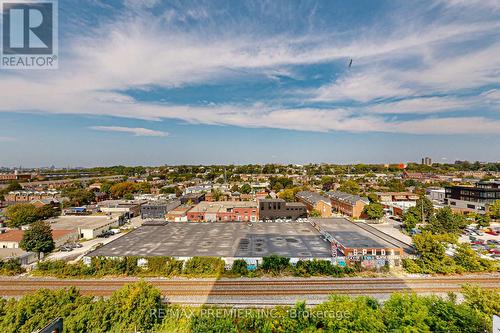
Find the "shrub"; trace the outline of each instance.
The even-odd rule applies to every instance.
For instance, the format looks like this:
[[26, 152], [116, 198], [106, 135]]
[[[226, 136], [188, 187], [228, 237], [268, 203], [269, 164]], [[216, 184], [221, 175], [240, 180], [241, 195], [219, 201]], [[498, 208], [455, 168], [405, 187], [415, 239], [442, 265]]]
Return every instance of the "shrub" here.
[[0, 275], [17, 275], [22, 273], [25, 271], [21, 266], [21, 265], [18, 260], [14, 259], [9, 259], [5, 261], [0, 261]]
[[147, 268], [147, 275], [159, 275], [167, 277], [171, 276], [182, 275], [183, 261], [174, 259], [170, 257], [151, 257], [146, 259], [148, 260]]
[[291, 267], [290, 263], [290, 259], [276, 255], [272, 255], [267, 257], [263, 257], [263, 262], [261, 268], [264, 272], [269, 273], [276, 275], [281, 274], [290, 269]]
[[231, 273], [241, 276], [246, 276], [249, 272], [248, 270], [246, 261], [241, 259], [240, 259], [233, 261], [233, 265], [231, 269]]
[[191, 275], [208, 276], [220, 276], [224, 272], [225, 264], [223, 260], [219, 258], [215, 257], [193, 257], [185, 262], [184, 267], [183, 274]]

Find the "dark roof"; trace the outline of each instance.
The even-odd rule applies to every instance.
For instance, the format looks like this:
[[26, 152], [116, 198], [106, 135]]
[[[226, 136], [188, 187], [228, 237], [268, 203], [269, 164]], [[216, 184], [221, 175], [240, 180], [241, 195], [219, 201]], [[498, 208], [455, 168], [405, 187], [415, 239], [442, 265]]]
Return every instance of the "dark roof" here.
[[329, 198], [323, 196], [316, 192], [308, 191], [301, 191], [296, 194], [296, 197], [300, 198], [311, 204], [315, 204], [321, 201], [323, 201], [329, 204], [330, 202]]
[[280, 198], [273, 199], [271, 198], [267, 198], [263, 199], [260, 199], [257, 201], [267, 203], [281, 202], [285, 202], [285, 200]]
[[339, 191], [331, 191], [326, 194], [330, 197], [330, 198], [345, 202], [346, 202], [353, 205], [357, 203], [355, 202], [361, 201], [367, 204], [369, 203], [369, 199], [368, 198]]

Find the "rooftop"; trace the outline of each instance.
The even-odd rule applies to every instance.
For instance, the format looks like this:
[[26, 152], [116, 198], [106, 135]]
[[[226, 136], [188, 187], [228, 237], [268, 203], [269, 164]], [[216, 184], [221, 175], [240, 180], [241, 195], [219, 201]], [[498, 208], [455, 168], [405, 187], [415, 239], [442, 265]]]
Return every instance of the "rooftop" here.
[[369, 248], [367, 249], [376, 248], [396, 248], [398, 247], [373, 233], [366, 230], [356, 223], [351, 222], [343, 218], [314, 218], [310, 219], [319, 226], [323, 231], [327, 232], [339, 242], [343, 246], [347, 248]]
[[[23, 239], [24, 230], [19, 230], [15, 229], [17, 230], [10, 230], [2, 234], [0, 234], [0, 242], [19, 242]], [[69, 229], [60, 229], [56, 230], [52, 230], [52, 235], [55, 240], [68, 234], [73, 232], [73, 230]]]
[[312, 204], [315, 204], [319, 202], [319, 201], [323, 201], [329, 204], [330, 204], [330, 200], [327, 198], [316, 192], [308, 191], [301, 191], [296, 194], [297, 197], [302, 199]]
[[355, 202], [361, 201], [367, 204], [369, 203], [369, 199], [368, 198], [339, 191], [331, 191], [326, 194], [331, 198], [333, 198], [337, 200], [346, 202], [353, 205], [357, 203]]
[[52, 230], [67, 230], [81, 228], [98, 228], [109, 224], [117, 220], [116, 218], [109, 218], [109, 216], [84, 216], [78, 215], [76, 216], [61, 216], [49, 220]]
[[165, 226], [143, 226], [109, 243], [89, 254], [89, 256], [167, 256], [182, 257], [207, 256], [251, 258], [267, 256], [274, 254], [293, 258], [302, 257], [329, 258], [331, 255], [329, 243], [323, 239], [309, 223], [254, 223], [250, 225], [246, 223], [237, 222], [209, 223], [169, 223]]
[[210, 202], [202, 201], [190, 210], [190, 212], [207, 212], [211, 213], [224, 212], [232, 208], [257, 208], [257, 203], [248, 201], [226, 201]]

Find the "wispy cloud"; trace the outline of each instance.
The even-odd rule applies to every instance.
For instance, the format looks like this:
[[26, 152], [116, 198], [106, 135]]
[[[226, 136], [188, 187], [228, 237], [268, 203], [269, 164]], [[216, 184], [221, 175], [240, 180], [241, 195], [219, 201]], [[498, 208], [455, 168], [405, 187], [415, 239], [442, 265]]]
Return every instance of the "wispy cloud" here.
[[[0, 111], [38, 111], [56, 113], [107, 115], [152, 120], [173, 118], [192, 123], [280, 128], [315, 131], [387, 132], [432, 134], [500, 133], [499, 119], [480, 114], [476, 109], [498, 111], [498, 90], [491, 87], [500, 84], [500, 43], [492, 37], [500, 28], [500, 21], [483, 9], [480, 14], [472, 16], [445, 13], [437, 20], [422, 24], [422, 15], [390, 27], [366, 27], [362, 33], [343, 39], [333, 32], [294, 34], [232, 34], [228, 27], [226, 33], [215, 36], [208, 31], [185, 32], [174, 29], [164, 15], [180, 15], [178, 11], [166, 11], [163, 15], [155, 16], [142, 12], [133, 16], [126, 15], [97, 27], [88, 34], [68, 42], [67, 59], [63, 70], [53, 73], [10, 73], [0, 75], [0, 91], [4, 92]], [[207, 106], [179, 105], [143, 101], [126, 94], [127, 90], [160, 87], [164, 89], [207, 85], [251, 74], [273, 77], [272, 73], [292, 73], [294, 68], [338, 62], [346, 63], [348, 58], [355, 58], [352, 69], [340, 69], [330, 82], [314, 88], [302, 89], [293, 100], [251, 105], [225, 102]], [[138, 128], [95, 126], [96, 130], [127, 132], [136, 135], [163, 136], [167, 133]], [[213, 14], [202, 7], [195, 11], [187, 9], [182, 12], [188, 22], [192, 18], [209, 19]], [[159, 5], [156, 0], [140, 1], [141, 8]], [[447, 9], [463, 5], [460, 1], [449, 1]], [[462, 112], [461, 117], [443, 114], [454, 111]], [[127, 1], [130, 6], [138, 3]], [[411, 119], [401, 116], [414, 115]]]
[[12, 142], [18, 140], [14, 137], [10, 137], [0, 136], [0, 142]]
[[170, 134], [167, 132], [159, 131], [143, 128], [136, 128], [116, 126], [92, 126], [91, 129], [100, 131], [113, 132], [120, 132], [133, 134], [136, 136], [162, 137], [166, 137]]

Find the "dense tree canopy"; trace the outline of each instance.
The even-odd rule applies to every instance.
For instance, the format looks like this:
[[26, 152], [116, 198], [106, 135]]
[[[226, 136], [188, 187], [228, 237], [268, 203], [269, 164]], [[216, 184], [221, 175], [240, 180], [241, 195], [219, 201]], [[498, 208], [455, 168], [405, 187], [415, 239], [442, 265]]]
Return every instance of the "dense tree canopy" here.
[[446, 206], [438, 210], [435, 215], [430, 218], [429, 223], [426, 228], [428, 230], [435, 234], [439, 234], [452, 233], [458, 234], [461, 229], [465, 227], [467, 223], [463, 214], [453, 213], [450, 207]]
[[43, 211], [31, 204], [25, 203], [21, 203], [10, 206], [6, 208], [4, 213], [7, 219], [7, 223], [10, 228], [15, 228], [33, 223], [43, 218], [43, 215], [45, 215], [45, 210]]
[[78, 206], [87, 205], [91, 203], [95, 200], [95, 196], [93, 192], [83, 188], [77, 187], [73, 187], [71, 188], [67, 188], [62, 191], [62, 195], [68, 198], [69, 200], [68, 206]]

